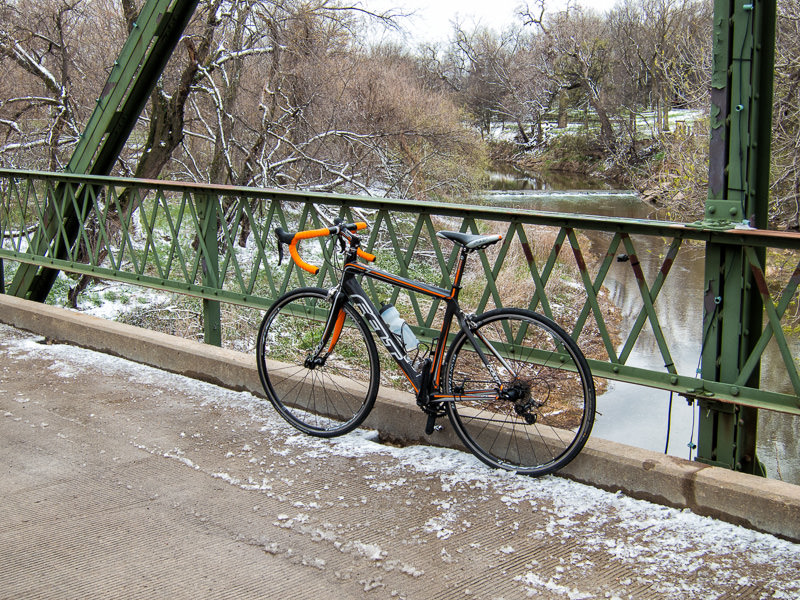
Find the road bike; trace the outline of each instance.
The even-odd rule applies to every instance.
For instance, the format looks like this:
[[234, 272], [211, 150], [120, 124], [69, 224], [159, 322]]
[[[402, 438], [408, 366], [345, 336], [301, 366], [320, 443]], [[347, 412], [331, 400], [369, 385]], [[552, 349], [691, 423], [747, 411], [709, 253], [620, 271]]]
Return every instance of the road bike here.
[[[595, 387], [586, 359], [574, 340], [554, 321], [534, 311], [503, 307], [478, 315], [465, 313], [457, 302], [468, 256], [499, 242], [503, 236], [440, 231], [436, 235], [460, 247], [450, 289], [430, 285], [372, 267], [375, 256], [364, 251], [357, 231], [367, 228], [365, 222], [347, 223], [338, 218], [332, 227], [292, 233], [276, 228], [280, 264], [285, 243], [295, 264], [315, 276], [319, 269], [301, 259], [297, 249], [299, 241], [335, 235], [342, 257], [339, 282], [330, 289], [307, 287], [287, 292], [268, 309], [260, 326], [257, 343], [258, 372], [267, 396], [280, 415], [299, 430], [314, 436], [331, 437], [350, 432], [364, 421], [374, 406], [380, 383], [380, 364], [375, 338], [384, 347], [414, 390], [417, 405], [427, 414], [426, 433], [432, 435], [437, 419], [446, 415], [464, 446], [489, 466], [538, 477], [562, 468], [581, 451], [590, 433], [595, 416]], [[440, 300], [445, 306], [438, 337], [427, 346], [419, 343], [407, 324], [399, 323], [390, 306], [379, 310], [361, 286], [364, 277]], [[387, 312], [395, 317], [388, 323]]]

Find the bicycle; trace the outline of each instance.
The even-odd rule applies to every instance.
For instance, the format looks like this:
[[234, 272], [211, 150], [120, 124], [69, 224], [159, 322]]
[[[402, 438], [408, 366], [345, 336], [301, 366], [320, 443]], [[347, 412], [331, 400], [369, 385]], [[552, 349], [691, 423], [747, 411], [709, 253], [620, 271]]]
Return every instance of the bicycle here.
[[[396, 275], [370, 266], [376, 257], [364, 251], [356, 232], [367, 227], [365, 222], [347, 224], [337, 218], [333, 227], [291, 233], [276, 228], [280, 265], [283, 260], [283, 245], [287, 245], [295, 265], [316, 276], [319, 268], [304, 261], [297, 251], [298, 241], [336, 235], [343, 258], [339, 282], [330, 289], [306, 287], [285, 293], [267, 310], [259, 329], [257, 348], [258, 372], [266, 394], [278, 413], [294, 427], [312, 436], [331, 437], [350, 432], [364, 421], [373, 407], [381, 381], [378, 353], [371, 329], [413, 387], [418, 406], [428, 415], [425, 432], [431, 436], [437, 419], [446, 415], [464, 446], [489, 466], [535, 476], [554, 472], [570, 462], [582, 449], [590, 433], [595, 415], [595, 387], [586, 359], [574, 340], [553, 320], [529, 310], [502, 307], [479, 315], [465, 314], [457, 303], [468, 255], [499, 242], [503, 236], [440, 231], [436, 235], [461, 247], [449, 290]], [[404, 344], [404, 336], [392, 331], [358, 281], [364, 277], [438, 299], [446, 305], [438, 339], [421, 355], [412, 355]], [[454, 321], [458, 326], [454, 336], [448, 335]]]

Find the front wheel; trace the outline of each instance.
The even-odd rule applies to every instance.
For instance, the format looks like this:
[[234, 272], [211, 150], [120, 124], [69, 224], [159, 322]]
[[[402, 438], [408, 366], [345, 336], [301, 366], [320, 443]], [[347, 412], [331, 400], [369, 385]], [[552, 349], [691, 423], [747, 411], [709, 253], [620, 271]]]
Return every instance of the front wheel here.
[[379, 367], [377, 349], [365, 322], [349, 303], [345, 303], [335, 334], [322, 351], [318, 352], [331, 306], [327, 291], [319, 288], [301, 288], [279, 298], [266, 313], [260, 326], [257, 344], [257, 362], [259, 375], [267, 396], [280, 415], [296, 428], [308, 434], [321, 437], [331, 437], [349, 432], [362, 423], [373, 407], [379, 386]]
[[471, 330], [476, 345], [485, 356], [483, 360], [463, 330], [458, 334], [448, 352], [444, 365], [445, 391], [456, 399], [447, 403], [448, 416], [456, 432], [470, 451], [488, 465], [529, 475], [539, 476], [556, 471], [571, 461], [582, 449], [591, 431], [595, 412], [595, 388], [587, 362], [577, 345], [561, 327], [551, 320], [534, 312], [518, 309], [497, 309], [475, 318]]

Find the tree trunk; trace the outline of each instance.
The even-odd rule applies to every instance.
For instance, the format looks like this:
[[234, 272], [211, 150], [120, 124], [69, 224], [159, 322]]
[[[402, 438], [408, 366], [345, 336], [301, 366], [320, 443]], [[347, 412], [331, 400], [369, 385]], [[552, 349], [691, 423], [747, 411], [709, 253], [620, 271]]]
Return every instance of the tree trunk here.
[[[188, 38], [185, 45], [190, 59], [183, 71], [177, 88], [171, 96], [166, 95], [159, 83], [151, 96], [151, 120], [144, 151], [137, 164], [134, 174], [135, 178], [156, 179], [170, 159], [173, 152], [183, 140], [185, 107], [201, 61], [207, 59], [217, 21], [215, 15], [219, 5], [218, 2], [212, 9], [198, 50]], [[69, 293], [69, 303], [75, 307], [80, 295], [92, 280], [91, 276], [83, 275]], [[130, 0], [123, 0], [122, 6], [129, 30], [133, 27], [136, 13], [135, 6]], [[123, 212], [135, 210], [136, 206], [130, 207], [131, 195], [126, 191], [119, 196], [119, 209]], [[113, 209], [108, 214], [107, 230], [110, 236], [115, 233], [117, 217]], [[98, 240], [100, 262], [108, 254], [102, 240]]]
[[517, 128], [523, 144], [527, 145], [531, 142], [527, 134], [525, 133], [523, 124], [518, 120], [516, 124], [517, 124]]
[[605, 108], [598, 94], [589, 93], [589, 103], [597, 116], [600, 123], [601, 132], [601, 141], [606, 148], [613, 149], [616, 145], [616, 136], [611, 121]]
[[567, 111], [567, 102], [566, 93], [562, 90], [559, 95], [558, 106], [558, 122], [557, 127], [560, 129], [564, 129], [568, 126]]
[[660, 96], [657, 96], [655, 102], [654, 110], [656, 119], [656, 128], [659, 132], [663, 130], [662, 121], [662, 114], [661, 107]]

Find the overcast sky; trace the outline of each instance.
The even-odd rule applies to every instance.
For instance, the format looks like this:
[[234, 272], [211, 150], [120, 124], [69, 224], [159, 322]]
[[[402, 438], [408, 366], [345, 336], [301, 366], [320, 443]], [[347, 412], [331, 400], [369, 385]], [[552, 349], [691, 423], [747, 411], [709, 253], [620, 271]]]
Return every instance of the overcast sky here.
[[[413, 36], [410, 42], [419, 41], [447, 41], [452, 31], [452, 22], [457, 19], [467, 28], [475, 24], [481, 24], [500, 31], [509, 24], [518, 21], [517, 12], [525, 0], [362, 0], [362, 6], [375, 11], [395, 9], [414, 14], [410, 17], [402, 19], [404, 26]], [[613, 7], [617, 0], [573, 0], [573, 2], [602, 13]], [[560, 10], [566, 5], [566, 0], [545, 0], [548, 10]]]

